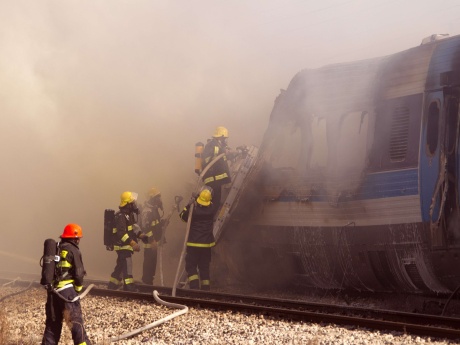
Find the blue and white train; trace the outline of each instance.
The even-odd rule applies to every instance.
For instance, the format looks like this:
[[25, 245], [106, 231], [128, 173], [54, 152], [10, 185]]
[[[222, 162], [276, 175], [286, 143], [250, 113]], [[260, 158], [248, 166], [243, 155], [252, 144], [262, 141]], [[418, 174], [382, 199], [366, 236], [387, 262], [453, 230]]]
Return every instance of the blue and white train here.
[[225, 263], [226, 269], [218, 268], [214, 274], [246, 280], [257, 285], [290, 284], [299, 283], [324, 289], [354, 289], [360, 291], [393, 291], [450, 293], [460, 285], [460, 197], [459, 190], [460, 168], [459, 133], [460, 67], [460, 36], [432, 35], [419, 46], [388, 56], [300, 71], [276, 99], [254, 168], [248, 175], [245, 188], [215, 249], [216, 262]]

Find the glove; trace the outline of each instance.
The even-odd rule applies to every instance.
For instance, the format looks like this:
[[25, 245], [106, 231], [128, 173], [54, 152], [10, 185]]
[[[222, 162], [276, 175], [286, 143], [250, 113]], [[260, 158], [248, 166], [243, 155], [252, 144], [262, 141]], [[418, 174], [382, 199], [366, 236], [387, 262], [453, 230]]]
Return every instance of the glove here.
[[237, 148], [238, 152], [239, 150], [239, 155], [243, 156], [242, 157], [242, 158], [246, 158], [248, 154], [249, 150], [249, 148], [247, 146], [243, 145], [238, 147]]
[[53, 288], [52, 284], [46, 284], [48, 285], [44, 285], [44, 287], [48, 292], [52, 292]]
[[111, 251], [115, 250], [114, 249], [113, 245], [106, 245], [106, 250]]
[[135, 252], [139, 252], [140, 251], [140, 247], [138, 243], [133, 240], [130, 243], [130, 244]]

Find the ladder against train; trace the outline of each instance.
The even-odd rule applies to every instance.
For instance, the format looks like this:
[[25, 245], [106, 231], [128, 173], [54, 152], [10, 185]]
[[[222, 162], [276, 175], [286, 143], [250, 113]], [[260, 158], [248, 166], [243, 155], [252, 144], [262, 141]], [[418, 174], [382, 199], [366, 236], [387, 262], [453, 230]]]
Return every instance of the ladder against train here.
[[[258, 152], [258, 148], [254, 146], [250, 146], [245, 157], [240, 157], [229, 167], [232, 181], [229, 185], [224, 186], [223, 195], [226, 199], [219, 210], [218, 215], [214, 222], [213, 231], [215, 242], [217, 243], [225, 227], [226, 222], [228, 221], [233, 211], [237, 206], [241, 193], [246, 185], [247, 181], [246, 177], [255, 163]], [[176, 287], [184, 288], [187, 284], [187, 277], [183, 263], [183, 254], [181, 257], [176, 275], [176, 279], [173, 285], [173, 296], [175, 296], [176, 291]]]
[[[232, 212], [237, 206], [241, 192], [244, 188], [247, 182], [246, 178], [249, 172], [254, 165], [258, 152], [258, 148], [252, 145], [248, 150], [247, 155], [243, 158], [239, 158], [236, 162], [231, 165], [230, 170], [232, 181], [229, 186], [224, 186], [223, 195], [226, 195], [225, 200], [220, 209], [217, 217], [214, 222], [213, 232], [216, 243], [217, 243], [227, 221], [230, 217]], [[227, 194], [225, 189], [229, 190]]]

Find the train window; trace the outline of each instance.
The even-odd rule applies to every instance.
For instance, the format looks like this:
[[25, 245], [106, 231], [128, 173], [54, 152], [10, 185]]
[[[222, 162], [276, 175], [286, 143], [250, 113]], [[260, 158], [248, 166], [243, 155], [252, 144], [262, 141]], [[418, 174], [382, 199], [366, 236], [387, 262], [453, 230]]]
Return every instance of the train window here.
[[428, 155], [432, 156], [436, 152], [438, 143], [439, 129], [439, 105], [437, 101], [435, 101], [430, 104], [428, 111], [427, 128], [427, 137], [426, 135]]
[[336, 166], [337, 170], [343, 173], [354, 173], [362, 171], [366, 165], [367, 139], [369, 116], [367, 111], [358, 111], [345, 114], [345, 115], [342, 119], [338, 135], [336, 160], [337, 164]]
[[312, 156], [310, 164], [311, 168], [323, 168], [327, 166], [328, 152], [327, 138], [326, 131], [326, 120], [314, 117], [312, 124], [312, 131], [313, 141]]
[[274, 140], [276, 144], [273, 149], [271, 157], [271, 161], [274, 168], [288, 168], [295, 169], [298, 164], [300, 154], [301, 142], [301, 130], [293, 122], [288, 122], [278, 127]]
[[295, 169], [300, 175], [311, 169], [318, 170], [327, 167], [328, 153], [328, 148], [326, 130], [326, 120], [313, 116], [304, 118], [308, 121], [302, 122], [296, 122], [290, 121], [280, 126], [277, 131], [274, 140], [276, 144], [273, 149], [271, 157], [271, 163], [274, 168], [286, 168]]
[[409, 109], [406, 107], [396, 107], [393, 112], [391, 126], [389, 153], [390, 153], [390, 158], [392, 162], [405, 161], [408, 148], [409, 126], [410, 122]]

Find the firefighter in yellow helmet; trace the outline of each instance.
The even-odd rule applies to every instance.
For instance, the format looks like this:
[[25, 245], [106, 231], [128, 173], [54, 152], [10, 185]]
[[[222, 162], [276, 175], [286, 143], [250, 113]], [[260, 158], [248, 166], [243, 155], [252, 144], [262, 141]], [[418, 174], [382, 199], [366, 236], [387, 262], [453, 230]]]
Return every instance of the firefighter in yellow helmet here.
[[153, 186], [147, 193], [146, 200], [142, 205], [140, 217], [140, 225], [145, 236], [142, 240], [144, 243], [144, 258], [143, 265], [142, 282], [152, 286], [156, 271], [158, 247], [159, 242], [162, 241], [162, 227], [165, 225], [161, 218], [163, 217], [164, 213], [160, 190]]
[[205, 187], [196, 198], [192, 198], [192, 201], [186, 206], [179, 215], [184, 222], [188, 221], [191, 205], [193, 204], [193, 211], [191, 215], [191, 220], [189, 234], [186, 244], [187, 248], [185, 260], [185, 268], [188, 278], [190, 289], [197, 289], [210, 290], [210, 275], [211, 249], [215, 244], [215, 240], [213, 234], [213, 222], [214, 216], [218, 209], [218, 205], [213, 203], [211, 191]]
[[42, 344], [58, 344], [61, 336], [62, 326], [64, 319], [69, 322], [71, 329], [72, 337], [74, 344], [83, 344], [92, 345], [85, 331], [80, 300], [78, 294], [83, 288], [83, 278], [87, 274], [83, 265], [82, 256], [79, 247], [80, 240], [83, 236], [81, 227], [77, 224], [71, 223], [66, 225], [61, 236], [61, 241], [57, 244], [59, 259], [55, 267], [53, 282], [47, 288], [47, 301], [45, 307], [46, 317], [44, 335], [43, 333]]
[[213, 164], [203, 176], [203, 183], [211, 188], [214, 202], [218, 207], [221, 202], [221, 190], [223, 185], [231, 182], [231, 178], [229, 168], [227, 161], [228, 156], [233, 154], [227, 145], [227, 141], [229, 134], [227, 128], [220, 126], [215, 129], [212, 138], [207, 143], [203, 150], [202, 155], [203, 171], [219, 154], [224, 154], [220, 159]]
[[114, 249], [117, 254], [117, 259], [115, 268], [111, 275], [108, 287], [110, 289], [118, 289], [122, 284], [125, 291], [135, 291], [132, 269], [132, 256], [134, 251], [139, 252], [140, 248], [138, 242], [138, 238], [144, 237], [139, 228], [136, 229], [137, 218], [139, 211], [136, 201], [137, 199], [137, 193], [126, 191], [121, 194], [120, 199], [119, 211], [115, 213], [114, 243]]

